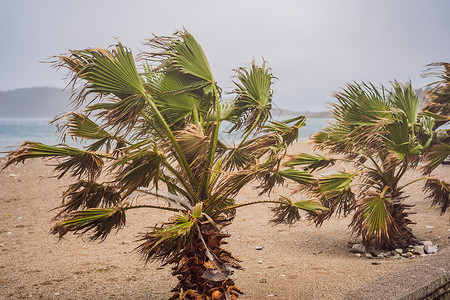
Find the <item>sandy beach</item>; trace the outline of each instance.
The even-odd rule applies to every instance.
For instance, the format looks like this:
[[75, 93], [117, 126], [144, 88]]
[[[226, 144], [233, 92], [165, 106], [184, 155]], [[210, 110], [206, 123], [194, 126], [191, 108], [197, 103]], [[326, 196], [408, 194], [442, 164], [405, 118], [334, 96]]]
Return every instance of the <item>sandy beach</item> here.
[[[162, 267], [156, 263], [144, 264], [134, 249], [139, 244], [135, 241], [138, 234], [145, 231], [145, 227], [165, 220], [172, 214], [153, 210], [131, 211], [127, 216], [127, 226], [116, 234], [111, 234], [103, 243], [89, 242], [70, 234], [61, 241], [49, 233], [55, 212], [51, 210], [60, 204], [62, 193], [70, 182], [69, 178], [57, 180], [48, 161], [37, 160], [32, 162], [9, 167], [0, 174], [0, 299], [36, 298], [41, 299], [167, 299], [177, 280], [171, 276], [170, 266]], [[349, 228], [350, 218], [333, 218], [318, 229], [305, 220], [291, 226], [273, 226], [267, 223], [272, 216], [268, 205], [254, 205], [240, 209], [233, 224], [227, 228], [231, 236], [226, 247], [242, 260], [245, 270], [234, 272], [235, 283], [244, 293], [241, 299], [343, 299], [347, 293], [358, 288], [371, 281], [429, 257], [419, 257], [412, 259], [380, 259], [375, 266], [372, 260], [350, 253], [348, 244], [353, 238]], [[439, 251], [449, 246], [449, 214], [440, 215], [438, 208], [432, 208], [422, 192], [423, 183], [419, 182], [409, 186], [407, 203], [415, 205], [411, 218], [416, 224], [412, 226], [414, 234], [419, 238], [428, 239], [439, 246]], [[258, 198], [256, 193], [249, 186], [236, 198], [237, 202]], [[441, 178], [450, 178], [450, 166], [439, 166], [433, 174]], [[297, 142], [291, 152], [312, 152], [312, 147], [304, 142]], [[275, 191], [273, 197], [279, 194], [288, 196], [295, 184]], [[421, 176], [417, 171], [405, 175], [406, 180]], [[0, 169], [7, 159], [0, 158]], [[258, 245], [263, 250], [255, 250]]]

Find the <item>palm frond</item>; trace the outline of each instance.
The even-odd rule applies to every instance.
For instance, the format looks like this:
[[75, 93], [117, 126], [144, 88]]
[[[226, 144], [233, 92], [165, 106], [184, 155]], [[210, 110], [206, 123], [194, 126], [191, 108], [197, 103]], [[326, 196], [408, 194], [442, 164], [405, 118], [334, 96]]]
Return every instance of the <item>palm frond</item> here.
[[305, 153], [300, 153], [298, 154], [290, 155], [284, 165], [288, 167], [300, 166], [304, 166], [305, 169], [311, 172], [316, 171], [335, 164], [336, 159], [328, 158], [318, 155], [312, 155]]
[[308, 213], [312, 215], [318, 215], [327, 210], [327, 208], [323, 207], [320, 201], [316, 199], [302, 200], [303, 201], [294, 202], [290, 199], [282, 196], [279, 201], [279, 203], [275, 208], [271, 208], [274, 213], [274, 218], [269, 221], [275, 225], [282, 224], [286, 224], [291, 225], [301, 219], [300, 210], [306, 211]]
[[86, 181], [80, 181], [72, 185], [63, 193], [63, 204], [58, 208], [63, 210], [54, 218], [57, 218], [67, 215], [69, 213], [80, 209], [105, 208], [117, 205], [122, 199], [122, 197], [115, 186], [101, 184], [94, 182], [93, 183]]
[[287, 169], [281, 170], [279, 172], [282, 177], [292, 180], [301, 185], [308, 186], [315, 185], [316, 183], [316, 179], [312, 176], [310, 172], [306, 171], [301, 171], [296, 169], [292, 167]]
[[103, 158], [111, 158], [111, 156], [105, 153], [86, 151], [65, 145], [55, 146], [50, 146], [40, 143], [27, 141], [22, 144], [22, 146], [15, 151], [11, 151], [8, 155], [8, 160], [4, 167], [5, 168], [10, 165], [25, 161], [31, 158], [60, 158], [65, 160], [56, 164], [55, 169], [61, 172], [58, 178], [60, 178], [70, 171], [71, 176], [81, 178], [85, 176], [91, 181], [95, 180], [100, 174], [104, 164]]
[[425, 160], [423, 170], [425, 174], [429, 174], [441, 164], [446, 158], [450, 156], [450, 145], [445, 143], [437, 143], [430, 148], [425, 157]]
[[52, 234], [58, 234], [60, 238], [61, 238], [69, 232], [71, 231], [75, 233], [85, 234], [89, 231], [93, 231], [93, 234], [89, 237], [92, 241], [97, 239], [104, 240], [111, 231], [115, 228], [118, 230], [124, 227], [126, 219], [125, 212], [125, 205], [112, 208], [95, 208], [87, 210], [76, 211], [72, 212], [63, 219], [55, 224], [51, 231]]
[[254, 60], [250, 68], [239, 68], [237, 71], [237, 81], [234, 81], [236, 88], [234, 92], [238, 95], [234, 101], [235, 109], [240, 112], [241, 118], [241, 124], [236, 124], [236, 129], [244, 127], [244, 132], [248, 133], [252, 131], [255, 127], [260, 126], [265, 123], [270, 116], [270, 110], [272, 106], [272, 97], [273, 93], [271, 87], [274, 78], [270, 71], [270, 69], [265, 66], [264, 62], [261, 67], [258, 67]]
[[150, 231], [143, 235], [139, 240], [143, 243], [135, 249], [142, 253], [142, 255], [145, 261], [149, 261], [160, 260], [164, 262], [178, 255], [180, 252], [189, 247], [189, 244], [192, 238], [196, 223], [195, 219], [187, 214], [180, 214], [171, 218], [169, 222], [165, 223], [160, 227], [155, 227]]
[[354, 219], [357, 224], [354, 228], [357, 234], [361, 234], [364, 241], [375, 241], [375, 244], [382, 245], [391, 239], [391, 235], [395, 234], [398, 230], [396, 226], [394, 218], [391, 214], [392, 200], [390, 195], [385, 195], [384, 191], [381, 193], [370, 193], [364, 198], [359, 201], [360, 204], [355, 212]]
[[446, 182], [437, 178], [431, 178], [427, 180], [427, 181], [423, 189], [425, 193], [430, 194], [426, 197], [432, 200], [432, 206], [440, 206], [441, 210], [441, 214], [444, 214], [450, 205], [450, 185]]
[[201, 124], [189, 124], [182, 130], [175, 132], [175, 135], [178, 142], [182, 151], [193, 171], [194, 175], [197, 175], [198, 180], [200, 180], [201, 175], [205, 172], [204, 167], [205, 168], [210, 146], [211, 137], [208, 133], [204, 134]]
[[398, 82], [395, 82], [392, 84], [393, 90], [389, 92], [389, 98], [390, 102], [406, 116], [407, 123], [412, 125], [416, 123], [419, 112], [419, 100], [415, 92], [410, 83], [403, 84]]
[[128, 195], [139, 187], [148, 187], [151, 183], [158, 189], [158, 181], [163, 175], [163, 163], [165, 160], [165, 155], [157, 149], [157, 145], [151, 142], [146, 141], [137, 144], [132, 147], [129, 147], [129, 152], [123, 156], [113, 164], [113, 168], [120, 168], [116, 178], [117, 185], [120, 187], [121, 192], [126, 191], [127, 196]]

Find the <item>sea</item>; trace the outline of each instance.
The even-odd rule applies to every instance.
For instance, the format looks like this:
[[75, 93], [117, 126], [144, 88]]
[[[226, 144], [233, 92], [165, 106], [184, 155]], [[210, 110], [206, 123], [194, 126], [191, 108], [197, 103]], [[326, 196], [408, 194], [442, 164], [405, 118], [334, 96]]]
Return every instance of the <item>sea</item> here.
[[[8, 151], [14, 150], [25, 141], [29, 141], [40, 142], [49, 145], [55, 145], [60, 143], [59, 137], [56, 131], [56, 127], [49, 124], [50, 119], [32, 118], [0, 118], [0, 156], [6, 156]], [[299, 136], [299, 140], [306, 140], [313, 134], [322, 129], [332, 119], [328, 118], [306, 118], [306, 125], [300, 129]], [[224, 132], [221, 132], [220, 137], [230, 144], [236, 137], [231, 136]], [[72, 146], [76, 146], [75, 142], [67, 140], [66, 143]]]

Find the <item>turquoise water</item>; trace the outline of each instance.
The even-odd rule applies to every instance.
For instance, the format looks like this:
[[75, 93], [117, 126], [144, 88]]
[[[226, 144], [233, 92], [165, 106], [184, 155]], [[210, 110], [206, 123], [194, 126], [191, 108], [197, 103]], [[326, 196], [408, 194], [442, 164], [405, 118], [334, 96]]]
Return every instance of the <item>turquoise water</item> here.
[[[31, 141], [40, 142], [45, 144], [54, 145], [59, 143], [55, 127], [49, 125], [49, 119], [0, 119], [0, 156], [6, 156], [5, 152], [13, 149], [25, 141]], [[306, 121], [306, 126], [300, 129], [300, 139], [304, 140], [325, 126], [330, 119], [328, 118], [308, 118]], [[226, 139], [233, 138], [222, 132], [221, 138]]]

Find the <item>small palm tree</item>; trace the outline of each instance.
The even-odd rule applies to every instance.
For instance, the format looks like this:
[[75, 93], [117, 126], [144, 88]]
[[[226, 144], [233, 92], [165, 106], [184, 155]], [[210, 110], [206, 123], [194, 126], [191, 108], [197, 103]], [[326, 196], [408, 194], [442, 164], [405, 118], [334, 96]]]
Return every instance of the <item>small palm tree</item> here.
[[[249, 68], [239, 68], [235, 79], [234, 100], [227, 102], [221, 98], [221, 90], [216, 83], [205, 55], [198, 43], [185, 29], [169, 37], [155, 37], [145, 43], [155, 51], [139, 53], [140, 66], [136, 65], [132, 52], [119, 43], [112, 49], [83, 49], [56, 57], [55, 66], [67, 68], [73, 91], [73, 104], [79, 108], [89, 101], [82, 111], [68, 113], [57, 120], [61, 134], [88, 142], [83, 150], [65, 145], [50, 146], [34, 142], [26, 142], [18, 149], [9, 153], [6, 166], [32, 158], [57, 158], [56, 169], [61, 176], [68, 175], [76, 179], [63, 196], [63, 202], [51, 232], [62, 237], [69, 232], [80, 234], [91, 233], [90, 238], [104, 240], [113, 229], [121, 229], [125, 224], [127, 211], [135, 209], [159, 209], [173, 212], [174, 216], [143, 234], [138, 247], [146, 261], [156, 260], [173, 266], [173, 274], [180, 280], [171, 299], [237, 299], [240, 292], [230, 277], [234, 269], [241, 269], [238, 259], [221, 247], [229, 236], [223, 229], [233, 221], [237, 207], [260, 203], [276, 203], [274, 223], [292, 223], [299, 219], [299, 209], [315, 215], [325, 210], [318, 200], [311, 199], [294, 202], [285, 197], [236, 204], [234, 198], [247, 183], [256, 181], [261, 194], [267, 194], [287, 179], [306, 184], [314, 178], [305, 172], [283, 167], [281, 163], [290, 144], [298, 138], [298, 131], [304, 124], [304, 116], [282, 122], [270, 121], [273, 76], [265, 64], [258, 66], [253, 62]], [[224, 124], [232, 124], [230, 132], [241, 132], [241, 139], [237, 145], [229, 145], [218, 137]], [[166, 199], [167, 205], [155, 205], [155, 199]], [[146, 224], [155, 222], [149, 212]]]
[[[428, 175], [438, 166], [449, 153], [449, 145], [448, 130], [438, 130], [438, 122], [444, 123], [450, 120], [449, 116], [441, 115], [420, 109], [419, 100], [411, 85], [394, 82], [391, 89], [377, 88], [371, 84], [349, 84], [346, 89], [334, 95], [338, 103], [332, 104], [333, 122], [313, 137], [313, 141], [318, 149], [328, 151], [329, 155], [340, 154], [337, 158], [303, 154], [294, 155], [285, 165], [290, 166], [303, 165], [306, 171], [312, 172], [339, 162], [345, 162], [354, 165], [354, 172], [341, 171], [317, 177], [317, 182], [311, 186], [311, 193], [320, 198], [323, 205], [330, 210], [314, 217], [316, 224], [320, 225], [334, 214], [354, 214], [350, 225], [355, 233], [362, 236], [363, 241], [366, 245], [387, 249], [406, 247], [412, 243], [415, 238], [409, 226], [408, 210], [412, 206], [405, 203], [405, 189], [410, 183], [401, 182], [405, 173], [419, 167], [419, 163], [425, 161], [424, 173]], [[444, 214], [449, 204], [449, 184], [432, 176], [426, 176], [413, 181], [426, 180], [425, 190], [429, 192], [434, 204], [439, 204]]]

